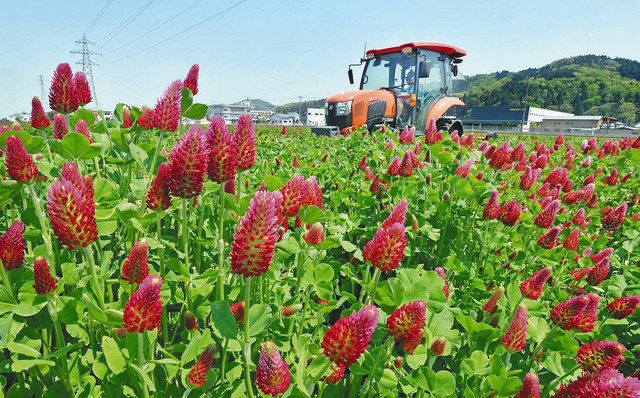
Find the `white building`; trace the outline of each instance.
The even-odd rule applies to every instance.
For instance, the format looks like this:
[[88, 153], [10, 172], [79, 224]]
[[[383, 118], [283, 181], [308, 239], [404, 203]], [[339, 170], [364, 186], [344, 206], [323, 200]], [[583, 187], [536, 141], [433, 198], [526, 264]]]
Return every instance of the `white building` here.
[[522, 129], [523, 132], [529, 132], [530, 126], [532, 122], [537, 124], [548, 118], [560, 118], [571, 117], [575, 114], [570, 113], [551, 110], [533, 107], [529, 107], [528, 114]]
[[325, 126], [325, 121], [324, 108], [308, 108], [306, 116], [306, 124], [312, 126]]
[[30, 112], [20, 112], [7, 116], [7, 119], [12, 122], [26, 122], [30, 120], [31, 116]]
[[299, 115], [295, 113], [279, 114], [275, 114], [271, 115], [270, 123], [276, 125], [300, 125], [300, 119]]
[[210, 105], [207, 115], [209, 118], [213, 116], [220, 116], [224, 119], [227, 124], [235, 124], [238, 120], [241, 115], [251, 113], [252, 109], [251, 105], [249, 101], [243, 101], [237, 104], [216, 104]]

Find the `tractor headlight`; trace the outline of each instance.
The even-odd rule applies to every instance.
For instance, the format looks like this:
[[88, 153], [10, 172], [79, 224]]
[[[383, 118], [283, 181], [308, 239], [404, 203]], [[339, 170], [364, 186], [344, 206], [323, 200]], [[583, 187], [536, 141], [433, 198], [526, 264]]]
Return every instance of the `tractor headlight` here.
[[343, 102], [337, 102], [335, 106], [336, 106], [336, 116], [342, 116], [347, 115], [351, 113], [352, 101], [345, 101]]

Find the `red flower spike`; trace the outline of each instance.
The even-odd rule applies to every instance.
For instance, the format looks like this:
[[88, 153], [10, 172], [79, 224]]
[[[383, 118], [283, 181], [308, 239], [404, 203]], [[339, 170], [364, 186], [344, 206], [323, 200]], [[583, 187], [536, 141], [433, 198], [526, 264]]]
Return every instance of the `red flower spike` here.
[[500, 208], [500, 212], [498, 218], [504, 225], [511, 226], [515, 225], [519, 219], [522, 212], [522, 206], [517, 201], [513, 200], [508, 202]]
[[124, 128], [131, 128], [132, 126], [132, 120], [130, 108], [128, 106], [124, 106], [122, 110], [122, 124]]
[[402, 199], [394, 208], [389, 215], [383, 222], [380, 228], [383, 229], [389, 228], [391, 226], [396, 223], [405, 224], [407, 208], [408, 208], [408, 202], [406, 199]]
[[231, 195], [235, 195], [236, 193], [236, 181], [234, 176], [234, 179], [229, 180], [224, 184], [224, 188], [225, 192]]
[[37, 167], [33, 161], [32, 156], [28, 154], [20, 138], [16, 136], [9, 136], [6, 141], [5, 161], [4, 161], [7, 172], [10, 178], [18, 182], [22, 182], [28, 184], [32, 183], [38, 176], [39, 172]]
[[206, 139], [209, 154], [207, 168], [207, 173], [210, 180], [219, 183], [223, 183], [235, 179], [238, 161], [237, 145], [232, 135], [228, 132], [227, 127], [223, 119], [218, 116], [214, 116], [211, 120], [210, 125], [206, 133]]
[[533, 373], [527, 373], [523, 381], [523, 386], [519, 391], [514, 398], [540, 398], [540, 386], [539, 379], [537, 375]]
[[397, 268], [401, 261], [407, 243], [404, 224], [396, 223], [388, 228], [378, 230], [372, 239], [366, 245], [363, 252], [363, 257], [365, 261], [369, 262], [377, 268], [385, 272], [392, 272]]
[[92, 176], [81, 177], [75, 164], [69, 161], [63, 165], [61, 177], [50, 185], [48, 190], [46, 207], [52, 230], [58, 240], [68, 251], [81, 247], [85, 247], [99, 239], [95, 214], [95, 206]]
[[413, 173], [413, 161], [409, 151], [406, 151], [402, 158], [400, 165], [400, 167], [398, 173], [401, 176], [406, 177], [410, 177]]
[[155, 177], [147, 194], [146, 202], [148, 207], [153, 210], [167, 210], [171, 205], [171, 198], [168, 185], [167, 184], [171, 174], [171, 165], [166, 162], [159, 165], [156, 177]]
[[457, 175], [465, 179], [468, 175], [472, 166], [474, 165], [476, 159], [470, 158], [462, 164], [456, 168], [455, 173]]
[[286, 183], [280, 190], [283, 198], [282, 205], [282, 212], [285, 217], [295, 217], [298, 213], [303, 201], [303, 197], [305, 193], [305, 179], [301, 176], [295, 176]]
[[589, 224], [588, 223], [586, 219], [585, 212], [584, 208], [580, 208], [575, 214], [572, 218], [572, 223], [573, 223], [577, 226], [583, 226], [587, 225], [585, 223]]
[[238, 120], [234, 135], [238, 153], [238, 170], [247, 170], [254, 166], [256, 154], [255, 126], [251, 115], [246, 114], [240, 116]]
[[122, 328], [131, 333], [141, 333], [145, 331], [150, 331], [160, 326], [162, 307], [162, 302], [160, 298], [160, 293], [162, 285], [162, 278], [157, 275], [148, 275], [142, 282], [136, 291], [130, 297], [125, 306]]
[[295, 305], [291, 305], [283, 307], [282, 311], [282, 315], [287, 318], [290, 317], [298, 312], [303, 308], [302, 304], [293, 304]]
[[79, 119], [76, 124], [75, 132], [76, 132], [85, 136], [91, 145], [92, 142], [93, 143], [89, 128], [85, 120], [81, 119]]
[[73, 83], [76, 97], [80, 106], [83, 106], [91, 102], [92, 98], [91, 96], [91, 92], [87, 78], [84, 72], [79, 71], [74, 74], [73, 79]]
[[25, 228], [24, 224], [20, 221], [14, 221], [4, 234], [0, 238], [0, 260], [5, 269], [8, 271], [19, 268], [24, 261], [25, 255], [25, 244], [23, 235]]
[[299, 167], [300, 165], [298, 155], [294, 155], [293, 161], [292, 163], [292, 167]]
[[198, 324], [197, 325], [197, 320], [194, 314], [190, 311], [186, 311], [184, 317], [184, 327], [189, 331], [193, 331], [197, 330]]
[[237, 231], [233, 235], [230, 258], [232, 272], [246, 277], [263, 275], [268, 269], [275, 252], [275, 245], [278, 239], [279, 217], [282, 195], [278, 192], [266, 192], [260, 191], [255, 193], [245, 214], [240, 221]]
[[198, 94], [198, 85], [199, 65], [197, 64], [193, 64], [190, 69], [183, 83], [184, 87], [190, 89], [190, 90], [194, 96]]
[[606, 312], [612, 317], [616, 319], [623, 319], [633, 314], [640, 304], [640, 296], [626, 296], [614, 300], [606, 306]]
[[594, 294], [590, 293], [577, 296], [555, 306], [551, 312], [551, 320], [560, 327], [565, 330], [580, 330], [586, 332], [591, 331], [595, 325], [597, 314], [596, 312], [599, 301], [599, 297]]
[[148, 244], [145, 239], [141, 239], [134, 244], [127, 258], [122, 266], [121, 278], [125, 281], [132, 285], [136, 283], [140, 284], [149, 274], [148, 259]]
[[544, 209], [543, 208], [534, 220], [534, 224], [541, 228], [550, 228], [553, 224], [560, 208], [560, 200], [555, 200], [551, 201]]
[[[592, 262], [596, 263], [596, 264], [603, 260], [605, 258], [610, 258], [611, 254], [613, 253], [613, 249], [611, 248], [606, 248], [597, 253], [592, 255], [591, 258]], [[585, 254], [586, 257], [590, 254]]]
[[590, 270], [586, 276], [587, 282], [592, 286], [597, 286], [605, 280], [609, 274], [610, 270], [610, 260], [607, 256], [606, 258], [604, 258], [594, 266]]
[[489, 315], [491, 315], [495, 313], [497, 309], [497, 303], [504, 295], [505, 290], [503, 286], [499, 286], [496, 290], [484, 305], [483, 304], [482, 311]]
[[137, 118], [136, 123], [141, 127], [144, 129], [151, 129], [154, 127], [154, 123], [155, 111], [153, 108], [147, 108], [142, 111], [141, 115]]
[[367, 157], [365, 156], [364, 155], [358, 165], [358, 168], [361, 170], [365, 170], [365, 169], [367, 166]]
[[245, 305], [245, 301], [240, 301], [230, 305], [230, 310], [232, 313], [235, 319], [238, 324], [242, 324], [244, 320]]
[[328, 329], [323, 338], [321, 345], [325, 354], [333, 363], [347, 367], [356, 362], [366, 349], [377, 324], [378, 320], [379, 312], [378, 308], [372, 305], [365, 305], [362, 309], [338, 320], [335, 324]]
[[483, 219], [495, 219], [499, 216], [500, 212], [500, 207], [499, 202], [498, 191], [492, 191], [492, 192], [487, 202], [484, 207], [483, 212]]
[[541, 236], [537, 241], [538, 245], [545, 249], [550, 249], [554, 247], [558, 244], [557, 239], [561, 232], [563, 227], [557, 226], [550, 229]]
[[67, 124], [64, 115], [60, 114], [55, 114], [54, 117], [54, 131], [53, 138], [61, 140], [68, 132]]
[[336, 384], [340, 382], [344, 376], [344, 375], [346, 371], [347, 367], [343, 365], [333, 365], [331, 371], [332, 369], [332, 371], [331, 375], [327, 376], [325, 380], [328, 384]]
[[273, 341], [264, 341], [261, 346], [260, 355], [256, 371], [256, 383], [261, 392], [267, 395], [275, 396], [284, 394], [290, 385], [291, 378], [290, 371], [287, 364], [282, 357]]
[[414, 142], [415, 134], [415, 128], [413, 127], [409, 128], [409, 126], [405, 126], [403, 130], [399, 135], [399, 142], [405, 144], [411, 144]]
[[180, 116], [183, 84], [179, 79], [170, 84], [156, 104], [154, 111], [154, 119], [153, 124], [156, 128], [167, 131], [174, 131], [178, 130]]
[[432, 353], [437, 356], [441, 356], [443, 354], [446, 347], [447, 340], [444, 336], [440, 336], [434, 340], [430, 348]]
[[375, 175], [370, 185], [369, 190], [372, 192], [377, 193], [381, 187], [380, 181], [378, 175]]
[[180, 139], [171, 150], [168, 157], [171, 166], [170, 177], [167, 182], [171, 195], [181, 198], [187, 199], [196, 197], [202, 192], [205, 174], [207, 170], [208, 149], [206, 143], [204, 135], [199, 127], [193, 125]]
[[47, 116], [41, 103], [38, 97], [32, 97], [32, 106], [30, 122], [31, 126], [35, 129], [43, 129], [50, 126], [51, 123]]
[[393, 158], [388, 167], [387, 174], [390, 176], [397, 176], [399, 175], [402, 162], [400, 158], [396, 156], [396, 157]]
[[436, 266], [435, 271], [438, 275], [443, 281], [444, 283], [442, 290], [443, 293], [446, 299], [448, 299], [450, 294], [449, 287], [446, 276], [446, 272], [444, 268], [442, 267], [437, 267]]
[[317, 207], [321, 209], [323, 208], [323, 202], [322, 191], [315, 176], [311, 176], [305, 180], [305, 185], [303, 198], [302, 203], [303, 206], [307, 206], [312, 205]]
[[580, 229], [578, 228], [574, 228], [570, 233], [563, 243], [563, 247], [569, 250], [576, 251], [578, 250], [579, 245]]
[[601, 222], [603, 227], [611, 231], [615, 231], [620, 227], [624, 220], [628, 206], [627, 203], [621, 203], [618, 207], [614, 209], [608, 206], [602, 209], [601, 214]]
[[582, 367], [585, 372], [596, 372], [611, 368], [616, 368], [625, 360], [623, 355], [626, 350], [625, 346], [620, 343], [613, 341], [602, 341], [594, 340], [593, 342], [584, 344], [579, 348], [576, 356], [576, 360]]
[[59, 64], [54, 72], [52, 82], [49, 93], [49, 100], [50, 108], [61, 113], [66, 114], [73, 112], [79, 108], [79, 102], [74, 85], [74, 81], [71, 67], [66, 63]]
[[536, 300], [541, 297], [543, 292], [543, 288], [545, 284], [551, 275], [552, 271], [550, 267], [544, 267], [531, 276], [530, 278], [524, 281], [520, 285], [520, 290], [523, 296], [532, 300]]
[[325, 237], [325, 233], [321, 223], [317, 222], [312, 225], [303, 236], [303, 238], [307, 244], [314, 245], [318, 245], [324, 241]]
[[188, 375], [188, 380], [191, 385], [195, 387], [200, 387], [205, 384], [207, 379], [207, 375], [209, 371], [214, 358], [214, 352], [213, 347], [207, 347], [200, 355], [197, 360], [194, 366], [190, 371]]
[[[394, 339], [397, 342], [409, 341], [409, 346], [415, 348], [419, 344], [422, 337], [426, 318], [426, 302], [417, 300], [410, 302], [401, 306], [392, 313], [387, 319], [386, 325], [389, 333]], [[410, 353], [414, 350], [405, 350]]]
[[640, 382], [637, 378], [631, 377], [625, 378], [621, 373], [614, 369], [607, 369], [600, 372], [594, 373], [586, 373], [574, 381], [560, 387], [556, 393], [552, 398], [619, 398], [626, 397], [631, 398], [640, 397]]
[[369, 166], [366, 166], [364, 170], [365, 172], [365, 179], [368, 181], [370, 181], [374, 179], [374, 175], [372, 171]]
[[517, 309], [513, 319], [505, 334], [502, 336], [501, 341], [502, 345], [509, 351], [514, 352], [520, 351], [524, 349], [526, 345], [527, 329], [528, 326], [527, 321], [527, 308], [522, 304], [520, 304]]
[[36, 257], [34, 260], [34, 284], [33, 286], [37, 294], [44, 295], [51, 293], [55, 291], [57, 287], [57, 279], [51, 275], [48, 265], [44, 257]]

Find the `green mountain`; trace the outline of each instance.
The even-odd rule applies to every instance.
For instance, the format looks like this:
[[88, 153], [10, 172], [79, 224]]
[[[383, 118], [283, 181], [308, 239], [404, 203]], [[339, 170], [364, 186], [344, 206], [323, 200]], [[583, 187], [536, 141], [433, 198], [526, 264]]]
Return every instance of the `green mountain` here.
[[540, 68], [533, 68], [515, 72], [505, 71], [468, 77], [466, 87], [460, 92], [466, 105], [465, 112], [472, 106], [493, 105], [521, 105], [527, 103], [532, 106], [574, 113], [578, 115], [601, 115], [612, 116], [627, 124], [633, 124], [640, 120], [640, 62], [627, 59], [593, 55], [582, 55], [558, 60]]
[[245, 99], [247, 100], [240, 101], [234, 104], [239, 104], [244, 101], [249, 101], [254, 109], [256, 109], [260, 111], [274, 111], [276, 107], [277, 106], [269, 102], [259, 99]]

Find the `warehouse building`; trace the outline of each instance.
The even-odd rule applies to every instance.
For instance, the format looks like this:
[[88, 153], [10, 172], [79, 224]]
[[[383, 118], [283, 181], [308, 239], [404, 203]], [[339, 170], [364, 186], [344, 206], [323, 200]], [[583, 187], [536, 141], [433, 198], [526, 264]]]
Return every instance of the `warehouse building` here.
[[561, 117], [555, 116], [557, 117], [546, 117], [539, 126], [539, 130], [550, 133], [571, 132], [583, 132], [592, 133], [599, 129], [616, 127], [615, 126], [616, 119], [611, 117], [597, 116], [567, 116]]
[[306, 124], [312, 126], [325, 126], [325, 121], [324, 108], [307, 108], [306, 120]]
[[467, 118], [462, 120], [465, 130], [479, 130], [486, 131], [490, 130], [515, 131], [529, 132], [531, 126], [542, 122], [544, 118], [555, 117], [563, 117], [574, 116], [574, 114], [529, 106], [515, 106], [501, 105], [499, 106], [482, 106], [472, 107], [469, 112]]

